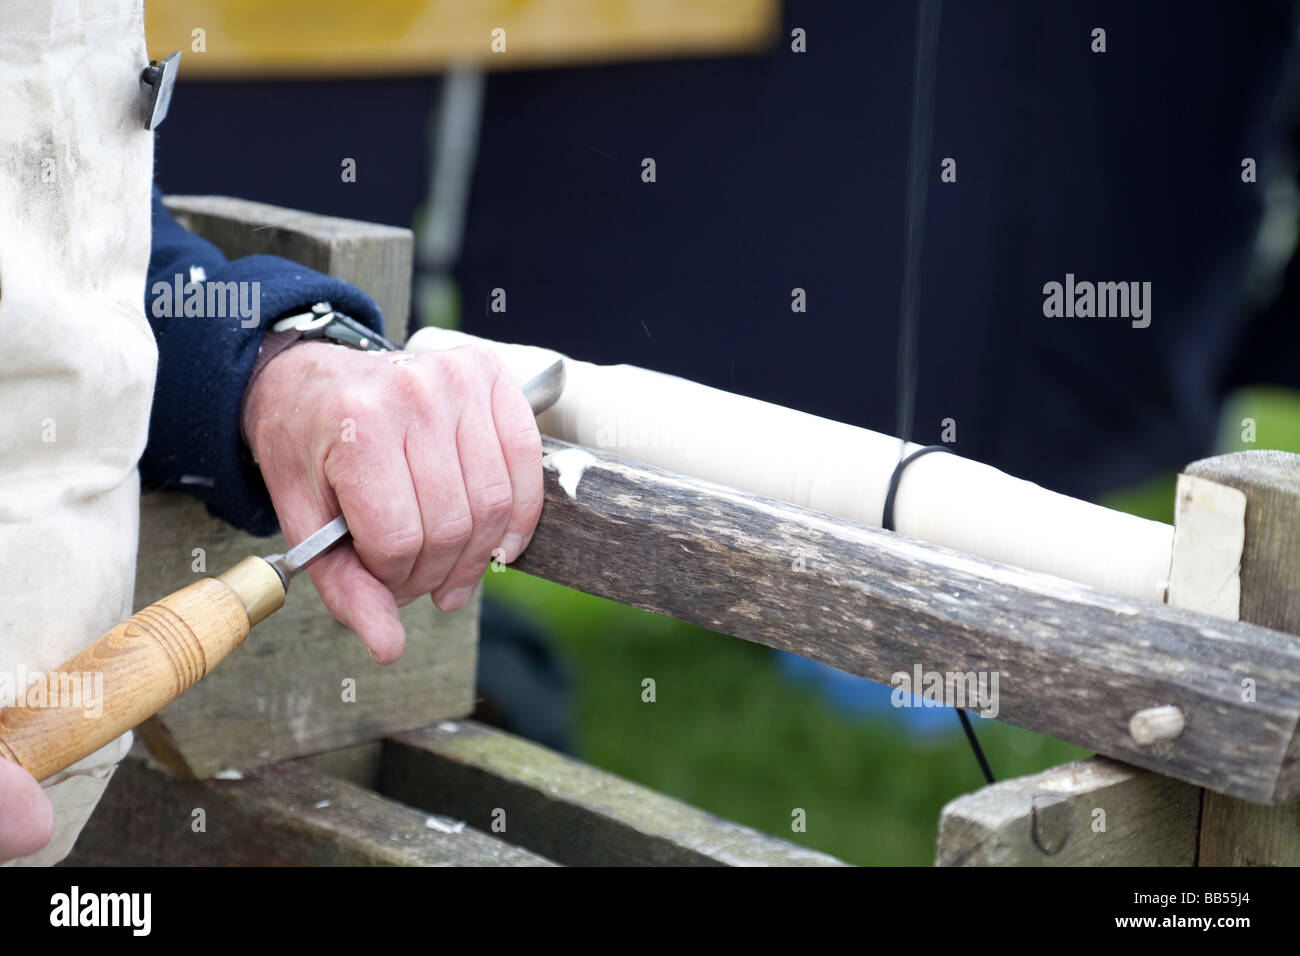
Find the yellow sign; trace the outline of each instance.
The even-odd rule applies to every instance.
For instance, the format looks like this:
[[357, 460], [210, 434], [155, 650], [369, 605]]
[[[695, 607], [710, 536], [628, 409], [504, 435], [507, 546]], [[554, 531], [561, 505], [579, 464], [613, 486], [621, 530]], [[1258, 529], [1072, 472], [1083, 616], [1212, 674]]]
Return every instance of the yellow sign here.
[[146, 5], [147, 47], [155, 60], [179, 48], [184, 77], [359, 76], [433, 73], [461, 63], [496, 69], [642, 58], [760, 52], [775, 41], [780, 22], [779, 0], [360, 0], [151, 0]]

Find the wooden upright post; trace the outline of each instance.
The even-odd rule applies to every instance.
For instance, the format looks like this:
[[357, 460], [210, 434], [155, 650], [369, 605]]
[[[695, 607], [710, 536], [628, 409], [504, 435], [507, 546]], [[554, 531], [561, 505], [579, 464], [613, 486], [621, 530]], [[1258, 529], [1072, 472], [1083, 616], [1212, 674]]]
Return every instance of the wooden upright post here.
[[[1245, 534], [1240, 571], [1240, 620], [1300, 636], [1300, 455], [1271, 451], [1247, 451], [1198, 461], [1185, 468], [1185, 474], [1238, 489], [1246, 495]], [[1266, 807], [1206, 790], [1203, 799], [1198, 863], [1203, 866], [1250, 865], [1300, 865], [1300, 801]], [[1259, 700], [1278, 690], [1259, 680], [1254, 686], [1245, 682], [1254, 675], [1242, 674], [1242, 694], [1254, 693]], [[1293, 748], [1286, 762], [1300, 760]]]

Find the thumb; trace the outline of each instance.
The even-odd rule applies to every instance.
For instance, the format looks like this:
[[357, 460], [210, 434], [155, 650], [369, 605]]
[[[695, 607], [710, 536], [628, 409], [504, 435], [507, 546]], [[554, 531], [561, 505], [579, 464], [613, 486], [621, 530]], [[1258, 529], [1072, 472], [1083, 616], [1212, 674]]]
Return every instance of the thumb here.
[[52, 838], [54, 823], [54, 810], [48, 798], [34, 777], [16, 763], [0, 758], [0, 862], [32, 854], [44, 847]]
[[358, 634], [375, 662], [382, 665], [391, 664], [400, 659], [404, 651], [406, 635], [393, 594], [365, 568], [349, 543], [323, 557], [307, 569], [326, 607], [335, 618]]

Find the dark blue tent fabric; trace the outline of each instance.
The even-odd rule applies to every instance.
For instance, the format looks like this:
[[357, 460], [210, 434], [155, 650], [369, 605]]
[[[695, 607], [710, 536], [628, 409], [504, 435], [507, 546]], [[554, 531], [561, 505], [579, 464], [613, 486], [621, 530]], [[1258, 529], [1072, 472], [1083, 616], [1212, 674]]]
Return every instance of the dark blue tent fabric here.
[[[931, 181], [923, 258], [916, 441], [938, 442], [942, 419], [956, 419], [958, 452], [1083, 497], [1183, 464], [1209, 451], [1219, 401], [1245, 327], [1240, 295], [1265, 187], [1240, 181], [1242, 157], [1257, 158], [1261, 183], [1269, 174], [1292, 31], [1287, 3], [945, 4], [939, 49]], [[781, 45], [763, 58], [499, 74], [491, 80], [462, 273], [467, 328], [492, 338], [545, 343], [590, 360], [641, 365], [892, 433], [916, 4], [804, 2], [788, 3]], [[1048, 319], [1043, 314], [1043, 285], [1071, 273], [1081, 280], [1152, 282], [1152, 325], [1139, 330], [1120, 319]], [[1267, 351], [1295, 356], [1299, 337], [1293, 322]], [[807, 53], [791, 52], [788, 37], [796, 26], [807, 30]], [[492, 288], [508, 290], [506, 313], [486, 308]], [[944, 157], [957, 159], [957, 183], [938, 181]], [[791, 313], [791, 289], [806, 289], [808, 313]], [[1107, 52], [1091, 52], [1092, 29], [1106, 29]], [[644, 157], [656, 159], [657, 183], [641, 182]]]

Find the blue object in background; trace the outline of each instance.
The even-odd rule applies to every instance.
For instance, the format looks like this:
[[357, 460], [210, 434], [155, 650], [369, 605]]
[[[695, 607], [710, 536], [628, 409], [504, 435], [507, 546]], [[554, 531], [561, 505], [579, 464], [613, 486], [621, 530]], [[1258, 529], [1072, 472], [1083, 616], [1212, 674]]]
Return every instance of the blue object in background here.
[[895, 688], [846, 673], [830, 666], [779, 650], [776, 654], [777, 667], [782, 674], [793, 681], [813, 685], [834, 708], [856, 717], [892, 720], [906, 730], [919, 735], [942, 735], [960, 733], [960, 726], [954, 707], [924, 706], [920, 698], [913, 697], [913, 707], [894, 707], [891, 698]]

